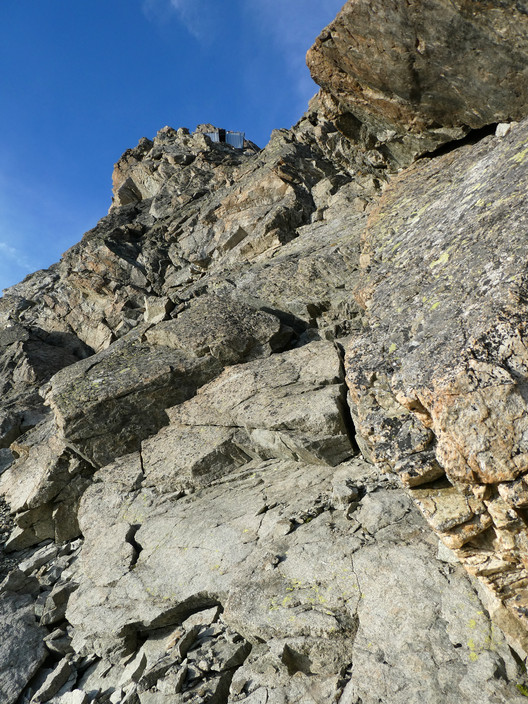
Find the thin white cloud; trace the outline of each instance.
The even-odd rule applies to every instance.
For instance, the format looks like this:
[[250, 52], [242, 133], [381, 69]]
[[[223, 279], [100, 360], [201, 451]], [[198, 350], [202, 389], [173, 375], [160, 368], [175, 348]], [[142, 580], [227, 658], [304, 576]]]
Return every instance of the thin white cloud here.
[[[22, 247], [17, 247], [16, 224], [24, 219], [23, 210], [23, 204], [20, 203], [21, 209], [21, 213], [16, 211], [16, 209], [10, 201], [11, 189], [8, 187], [12, 185], [13, 179], [9, 180], [3, 170], [0, 170], [0, 238], [0, 269], [2, 273], [15, 269], [14, 276], [24, 275], [35, 270], [35, 266], [29, 259], [22, 243]], [[18, 240], [19, 245], [22, 240]]]
[[36, 269], [33, 264], [29, 262], [29, 261], [25, 254], [16, 248], [3, 241], [0, 241], [0, 253], [2, 254], [11, 260], [19, 267], [30, 273]]
[[145, 15], [149, 20], [165, 24], [177, 17], [186, 30], [196, 39], [201, 42], [205, 41], [210, 37], [214, 24], [211, 20], [211, 11], [215, 5], [209, 0], [143, 0], [142, 8]]
[[16, 173], [16, 168], [11, 164], [9, 168], [0, 164], [0, 291], [22, 280], [27, 274], [48, 266], [59, 259], [64, 250], [78, 240], [84, 231], [95, 224], [96, 216], [84, 212], [81, 202], [69, 203], [64, 193], [40, 181], [34, 182], [29, 174], [23, 176]]

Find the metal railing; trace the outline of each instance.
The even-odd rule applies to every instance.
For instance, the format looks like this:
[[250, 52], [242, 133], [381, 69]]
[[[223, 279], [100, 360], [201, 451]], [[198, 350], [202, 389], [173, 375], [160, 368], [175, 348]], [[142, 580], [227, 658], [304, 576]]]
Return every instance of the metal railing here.
[[245, 133], [243, 132], [232, 131], [226, 130], [217, 130], [213, 132], [204, 132], [213, 142], [224, 142], [238, 149], [244, 149]]

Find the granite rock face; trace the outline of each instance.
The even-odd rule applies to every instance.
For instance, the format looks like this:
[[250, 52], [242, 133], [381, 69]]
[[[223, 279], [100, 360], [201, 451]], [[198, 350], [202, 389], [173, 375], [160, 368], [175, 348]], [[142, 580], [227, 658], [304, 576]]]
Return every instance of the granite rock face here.
[[528, 76], [526, 70], [528, 59], [528, 3], [515, 1], [433, 0], [426, 2], [402, 0], [347, 0], [339, 15], [322, 33], [308, 54], [307, 61], [314, 79], [323, 89], [326, 112], [346, 135], [377, 145], [392, 161], [401, 164], [410, 161], [414, 155], [429, 152], [444, 143], [461, 138], [470, 130], [523, 117], [528, 105]]
[[455, 548], [473, 573], [481, 576], [524, 623], [528, 578], [528, 535], [523, 511], [528, 504], [525, 494], [527, 409], [524, 391], [527, 366], [525, 320], [526, 241], [525, 174], [524, 160], [528, 138], [528, 124], [524, 120], [503, 139], [489, 137], [475, 147], [466, 147], [402, 173], [386, 190], [367, 227], [362, 258], [365, 273], [355, 295], [368, 310], [370, 330], [355, 340], [349, 349], [347, 365], [355, 425], [371, 458], [395, 471], [410, 489], [428, 520], [450, 547]]
[[[415, 3], [373, 3], [350, 2], [316, 43], [309, 60], [324, 89], [293, 129], [276, 131], [263, 151], [247, 141], [241, 150], [209, 140], [205, 124], [194, 133], [167, 127], [124, 154], [114, 169], [114, 198], [109, 213], [48, 271], [35, 272], [0, 298], [0, 376], [3, 392], [0, 414], [0, 634], [0, 700], [15, 704], [338, 704], [521, 704], [526, 698], [527, 614], [526, 313], [526, 156], [524, 3]], [[505, 118], [520, 120], [416, 162], [394, 175], [395, 168], [443, 142]]]

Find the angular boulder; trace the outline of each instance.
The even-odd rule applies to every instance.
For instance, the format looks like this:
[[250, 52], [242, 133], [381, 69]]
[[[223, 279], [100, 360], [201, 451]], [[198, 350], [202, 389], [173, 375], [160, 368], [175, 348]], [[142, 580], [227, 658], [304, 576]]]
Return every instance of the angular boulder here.
[[523, 117], [528, 107], [528, 6], [525, 2], [476, 0], [432, 0], [427, 3], [403, 0], [348, 0], [335, 20], [324, 30], [308, 53], [307, 60], [313, 78], [323, 89], [327, 111], [346, 135], [364, 139], [388, 152], [396, 162], [403, 163], [444, 143], [463, 136], [470, 130], [493, 124]]
[[164, 409], [193, 396], [198, 387], [216, 375], [222, 368], [212, 356], [200, 358], [164, 347], [152, 347], [146, 344], [136, 335], [131, 339], [125, 338], [108, 350], [63, 370], [51, 379], [47, 400], [54, 413], [60, 433], [77, 452], [95, 466], [103, 466], [120, 455], [137, 450], [142, 439], [153, 434], [168, 421]]
[[28, 580], [19, 572], [14, 571], [0, 586], [0, 697], [3, 704], [16, 704], [27, 685], [46, 659], [47, 653], [44, 643], [45, 629], [38, 625], [35, 618], [34, 599], [34, 586], [38, 592], [38, 583], [34, 580]]
[[336, 466], [354, 453], [351, 441], [348, 413], [344, 399], [345, 395], [340, 357], [332, 343], [314, 342], [309, 345], [288, 351], [270, 358], [228, 368], [215, 380], [202, 388], [197, 397], [168, 411], [169, 416], [173, 422], [193, 426], [216, 426], [241, 430], [236, 436], [236, 443], [250, 456], [290, 458]]

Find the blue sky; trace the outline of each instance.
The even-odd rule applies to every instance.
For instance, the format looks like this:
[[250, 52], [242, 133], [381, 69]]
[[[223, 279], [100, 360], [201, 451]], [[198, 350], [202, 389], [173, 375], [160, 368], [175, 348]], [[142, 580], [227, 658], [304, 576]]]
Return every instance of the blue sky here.
[[317, 90], [305, 66], [305, 53], [321, 29], [335, 17], [345, 0], [0, 0], [0, 132], [3, 142], [0, 151], [0, 289], [12, 285], [34, 270], [47, 267], [55, 261], [106, 213], [111, 201], [111, 176], [114, 163], [126, 149], [135, 146], [142, 136], [152, 137], [163, 125], [194, 127], [202, 121], [245, 132], [247, 137], [264, 147], [273, 128], [289, 127], [296, 122]]

